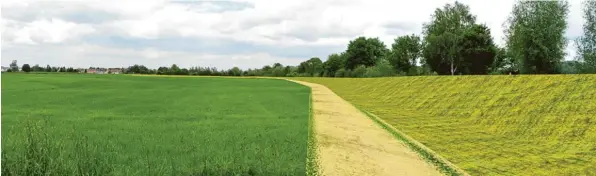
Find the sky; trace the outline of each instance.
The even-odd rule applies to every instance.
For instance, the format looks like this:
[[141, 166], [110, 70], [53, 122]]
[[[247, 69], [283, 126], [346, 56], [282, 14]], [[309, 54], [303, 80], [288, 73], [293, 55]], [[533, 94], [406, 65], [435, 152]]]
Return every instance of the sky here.
[[[19, 65], [27, 63], [31, 64], [80, 67], [126, 67], [136, 64], [141, 64], [151, 68], [176, 64], [181, 67], [206, 66], [224, 69], [237, 66], [243, 69], [258, 68], [278, 62], [284, 65], [295, 65], [312, 57], [318, 57], [325, 61], [329, 54], [345, 51], [349, 41], [361, 36], [380, 38], [388, 48], [399, 35], [421, 34], [423, 24], [429, 22], [434, 10], [454, 1], [442, 0], [294, 0], [205, 1], [103, 0], [51, 0], [3, 0], [1, 7], [1, 66], [8, 66], [12, 60], [17, 60]], [[515, 1], [511, 0], [460, 0], [459, 2], [469, 5], [478, 22], [489, 26], [494, 40], [498, 45], [504, 46], [503, 25]], [[571, 40], [581, 35], [583, 21], [580, 0], [569, 0], [570, 8], [566, 37]], [[574, 43], [569, 41], [566, 60], [571, 60], [575, 55]]]

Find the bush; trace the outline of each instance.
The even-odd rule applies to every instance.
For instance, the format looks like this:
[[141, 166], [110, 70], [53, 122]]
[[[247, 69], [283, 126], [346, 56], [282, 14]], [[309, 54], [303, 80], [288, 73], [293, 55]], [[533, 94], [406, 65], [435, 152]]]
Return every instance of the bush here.
[[287, 74], [286, 73], [286, 77], [295, 77], [299, 76], [298, 73], [294, 72], [292, 72]]
[[413, 67], [409, 69], [407, 73], [407, 75], [411, 76], [415, 76], [420, 74], [420, 73], [417, 67]]
[[287, 74], [284, 72], [284, 68], [282, 67], [275, 67], [271, 72], [271, 76], [277, 77], [281, 77]]
[[367, 70], [366, 71], [362, 77], [381, 77], [381, 73], [379, 72], [377, 68], [373, 67], [369, 67], [365, 69]]
[[334, 77], [344, 77], [345, 75], [345, 69], [341, 68], [342, 69], [337, 70], [335, 73]]
[[352, 77], [352, 70], [348, 70], [350, 69], [346, 70], [345, 70], [343, 78], [344, 77]]
[[376, 71], [377, 73], [378, 71], [379, 76], [391, 76], [395, 75], [395, 73], [394, 69], [387, 60], [382, 60], [374, 67]]
[[352, 71], [351, 76], [351, 77], [355, 77], [360, 78], [365, 77], [366, 71], [367, 73], [367, 69], [364, 65], [360, 65], [358, 66]]
[[302, 77], [311, 77], [313, 76], [308, 73], [301, 73], [297, 76]]

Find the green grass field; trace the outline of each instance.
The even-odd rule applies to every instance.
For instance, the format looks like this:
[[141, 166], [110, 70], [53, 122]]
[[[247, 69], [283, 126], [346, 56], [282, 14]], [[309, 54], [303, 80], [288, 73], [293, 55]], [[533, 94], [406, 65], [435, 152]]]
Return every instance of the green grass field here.
[[442, 76], [375, 78], [356, 79], [352, 78], [296, 78], [296, 79], [325, 85], [342, 97], [362, 109], [373, 113], [432, 149], [472, 175], [596, 175], [596, 75], [537, 75], [505, 76]]
[[194, 78], [141, 77], [112, 75], [39, 74], [2, 74], [2, 175], [71, 175], [301, 175], [305, 175], [309, 126], [309, 103], [310, 89], [288, 81], [265, 79]]

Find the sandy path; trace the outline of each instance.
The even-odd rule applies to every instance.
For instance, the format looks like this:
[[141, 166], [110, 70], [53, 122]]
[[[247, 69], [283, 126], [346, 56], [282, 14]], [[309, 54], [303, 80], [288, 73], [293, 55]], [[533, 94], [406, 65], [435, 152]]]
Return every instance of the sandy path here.
[[341, 176], [356, 175], [360, 176], [363, 175], [387, 176], [406, 175], [425, 176], [430, 175], [442, 175], [440, 172], [420, 158], [418, 154], [410, 150], [407, 146], [396, 139], [390, 134], [349, 103], [341, 98], [326, 87], [318, 84], [289, 80], [301, 84], [311, 87], [312, 91], [315, 133], [317, 142], [317, 149], [319, 169], [319, 173], [326, 176], [335, 175]]

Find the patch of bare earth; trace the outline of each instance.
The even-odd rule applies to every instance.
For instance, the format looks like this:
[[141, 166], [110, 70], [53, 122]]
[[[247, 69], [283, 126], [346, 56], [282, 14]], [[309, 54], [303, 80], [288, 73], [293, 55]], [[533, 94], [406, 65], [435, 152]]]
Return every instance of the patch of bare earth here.
[[426, 162], [417, 154], [400, 141], [396, 139], [388, 132], [382, 128], [352, 105], [341, 98], [326, 87], [318, 84], [299, 81], [289, 80], [311, 87], [312, 91], [314, 123], [314, 131], [317, 143], [318, 166], [319, 174], [327, 176], [369, 175], [382, 176], [410, 175], [417, 176], [442, 175], [436, 168]]

